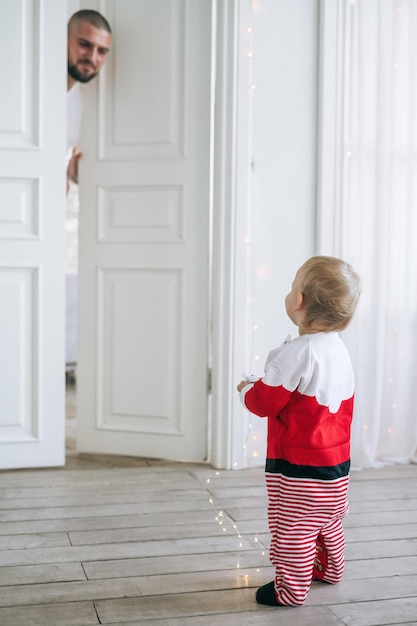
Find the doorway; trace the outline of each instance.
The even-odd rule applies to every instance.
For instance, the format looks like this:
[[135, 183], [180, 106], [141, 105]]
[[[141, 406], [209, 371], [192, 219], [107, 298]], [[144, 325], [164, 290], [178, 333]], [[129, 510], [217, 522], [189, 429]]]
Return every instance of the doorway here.
[[211, 73], [211, 0], [201, 2], [132, 0], [122, 3], [108, 2], [106, 18], [124, 34], [122, 39], [115, 34], [111, 52], [97, 79], [85, 86], [79, 225], [79, 329], [77, 364], [77, 449], [82, 452], [200, 461], [207, 459], [208, 403], [208, 364], [210, 169]]

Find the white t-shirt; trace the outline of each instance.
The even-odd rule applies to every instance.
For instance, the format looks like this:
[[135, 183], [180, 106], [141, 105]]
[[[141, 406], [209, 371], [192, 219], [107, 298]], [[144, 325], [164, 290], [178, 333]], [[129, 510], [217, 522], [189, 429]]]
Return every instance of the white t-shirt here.
[[[66, 232], [66, 274], [77, 274], [78, 270], [78, 218], [79, 208], [78, 185], [70, 181], [67, 195], [66, 210], [66, 220], [65, 224]], [[72, 155], [73, 147], [79, 146], [80, 142], [83, 108], [82, 91], [80, 83], [76, 82], [67, 93], [67, 144], [66, 167], [67, 168]]]
[[74, 147], [79, 145], [81, 130], [83, 108], [81, 88], [80, 87], [80, 83], [76, 82], [67, 93], [67, 161], [66, 165], [68, 165]]

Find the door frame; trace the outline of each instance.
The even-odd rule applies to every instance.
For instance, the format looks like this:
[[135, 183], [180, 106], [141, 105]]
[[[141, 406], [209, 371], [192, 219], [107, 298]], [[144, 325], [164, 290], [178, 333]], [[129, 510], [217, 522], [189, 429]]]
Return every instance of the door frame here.
[[212, 242], [211, 287], [211, 396], [209, 420], [209, 443], [208, 460], [215, 468], [232, 469], [244, 443], [244, 421], [242, 417], [242, 407], [235, 387], [241, 378], [239, 369], [246, 360], [246, 348], [244, 338], [246, 311], [246, 251], [237, 245], [246, 231], [247, 214], [245, 210], [249, 179], [250, 102], [248, 66], [241, 62], [241, 34], [245, 24], [249, 23], [250, 3], [243, 3], [239, 0], [213, 0], [214, 31], [213, 46], [215, 53], [214, 111], [212, 153]]
[[240, 62], [241, 32], [249, 18], [250, 4], [241, 0], [212, 0], [212, 106], [211, 173], [210, 293], [209, 332], [208, 336], [210, 361], [207, 365], [211, 372], [211, 396], [208, 400], [205, 419], [208, 437], [207, 462], [218, 468], [231, 469], [244, 443], [245, 424], [242, 418], [242, 407], [235, 388], [240, 376], [239, 370], [246, 357], [243, 322], [246, 312], [245, 255], [236, 244], [241, 233], [245, 231], [247, 215], [242, 209], [248, 187], [249, 175], [248, 169], [249, 155], [250, 103], [248, 88], [247, 66]]

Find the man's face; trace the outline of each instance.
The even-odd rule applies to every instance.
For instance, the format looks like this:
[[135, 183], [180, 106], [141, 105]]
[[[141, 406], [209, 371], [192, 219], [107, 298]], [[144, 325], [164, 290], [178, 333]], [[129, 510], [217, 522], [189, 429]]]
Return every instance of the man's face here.
[[110, 47], [111, 39], [111, 34], [104, 30], [98, 29], [86, 22], [82, 22], [72, 28], [68, 36], [68, 72], [71, 77], [77, 81], [84, 83], [88, 82], [97, 75], [105, 61]]

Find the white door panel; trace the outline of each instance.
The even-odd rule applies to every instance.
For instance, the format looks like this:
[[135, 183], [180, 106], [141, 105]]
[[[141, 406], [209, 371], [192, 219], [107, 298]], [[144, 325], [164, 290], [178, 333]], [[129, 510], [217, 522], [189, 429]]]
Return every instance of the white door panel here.
[[80, 286], [78, 391], [78, 450], [86, 452], [100, 452], [188, 460], [204, 460], [207, 452], [207, 423], [209, 182], [211, 0], [110, 0], [96, 4], [114, 28], [112, 51], [97, 81], [87, 87], [85, 139], [80, 186]]
[[65, 57], [66, 7], [55, 0], [0, 0], [0, 54], [3, 61], [2, 75], [3, 87], [0, 102], [0, 300], [2, 304], [0, 311], [0, 468], [38, 467], [65, 464], [64, 431], [64, 279], [65, 127]]

